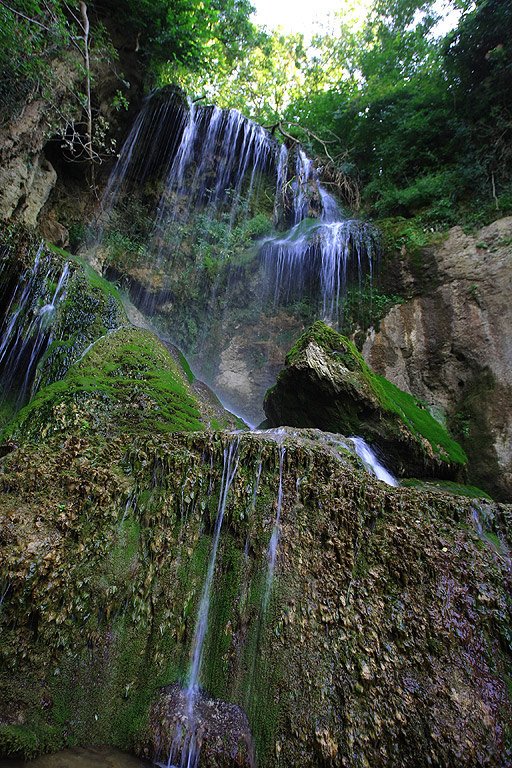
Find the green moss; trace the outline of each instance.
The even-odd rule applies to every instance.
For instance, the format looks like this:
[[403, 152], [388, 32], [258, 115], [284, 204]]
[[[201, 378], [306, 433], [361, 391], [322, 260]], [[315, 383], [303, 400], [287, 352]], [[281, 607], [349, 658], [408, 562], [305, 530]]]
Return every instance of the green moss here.
[[60, 733], [60, 729], [46, 723], [40, 723], [39, 725], [35, 725], [31, 728], [20, 725], [10, 725], [0, 724], [0, 754], [4, 754], [10, 756], [21, 756], [28, 760], [44, 753], [55, 751], [62, 747], [63, 741]]
[[106, 297], [111, 296], [122, 306], [122, 301], [117, 288], [108, 281], [100, 276], [85, 260], [78, 256], [56, 246], [48, 242], [47, 246], [49, 250], [62, 256], [66, 260], [79, 266], [82, 270], [90, 286], [101, 291]]
[[179, 357], [181, 365], [186, 374], [189, 383], [194, 383], [195, 377], [186, 358], [184, 354], [179, 349]]
[[420, 489], [437, 491], [447, 493], [451, 495], [464, 496], [471, 498], [483, 498], [492, 500], [490, 496], [484, 491], [474, 486], [461, 484], [449, 481], [441, 480], [437, 480], [434, 482], [430, 482], [413, 478], [408, 478], [401, 481], [401, 485], [405, 487], [410, 487]]
[[[449, 437], [446, 431], [431, 415], [425, 406], [416, 398], [401, 390], [382, 376], [373, 373], [356, 347], [349, 339], [339, 334], [318, 320], [302, 335], [286, 357], [286, 365], [292, 365], [311, 342], [316, 343], [329, 355], [335, 355], [347, 369], [361, 375], [380, 404], [383, 411], [394, 414], [407, 425], [414, 435], [418, 435], [428, 440], [436, 456], [441, 460], [463, 465], [467, 462], [467, 457], [460, 445]], [[298, 425], [296, 426], [309, 426], [309, 424]]]
[[97, 341], [83, 359], [72, 365], [64, 378], [42, 389], [5, 430], [4, 437], [45, 438], [62, 431], [78, 431], [82, 434], [93, 433], [105, 436], [122, 432], [126, 434], [149, 433], [198, 430], [203, 427], [197, 405], [180, 367], [154, 334], [141, 329], [122, 328]]
[[372, 373], [366, 365], [368, 373], [367, 377], [382, 403], [387, 409], [398, 414], [414, 432], [426, 438], [430, 443], [435, 454], [440, 458], [462, 465], [467, 463], [467, 457], [461, 446], [455, 441], [450, 438], [444, 429], [431, 415], [418, 399], [400, 389], [383, 377]]

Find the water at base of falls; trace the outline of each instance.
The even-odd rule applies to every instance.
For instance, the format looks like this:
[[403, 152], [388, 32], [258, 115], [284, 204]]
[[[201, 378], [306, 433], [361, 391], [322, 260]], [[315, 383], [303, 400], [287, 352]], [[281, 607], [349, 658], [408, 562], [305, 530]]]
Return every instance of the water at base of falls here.
[[72, 747], [54, 754], [47, 755], [31, 760], [10, 759], [0, 760], [0, 768], [149, 768], [153, 764], [129, 754], [120, 751], [112, 747], [102, 745], [87, 747]]

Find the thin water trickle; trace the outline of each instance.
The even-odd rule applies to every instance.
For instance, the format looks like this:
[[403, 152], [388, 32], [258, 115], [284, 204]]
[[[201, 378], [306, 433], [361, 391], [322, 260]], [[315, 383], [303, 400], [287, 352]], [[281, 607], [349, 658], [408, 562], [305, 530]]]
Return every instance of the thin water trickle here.
[[240, 438], [239, 434], [233, 434], [228, 446], [224, 449], [223, 471], [212, 548], [210, 554], [206, 578], [203, 587], [197, 616], [192, 645], [192, 656], [185, 695], [186, 701], [186, 714], [187, 718], [185, 735], [179, 725], [177, 729], [172, 744], [168, 764], [169, 768], [178, 762], [179, 768], [195, 768], [199, 759], [200, 746], [197, 742], [196, 735], [195, 708], [196, 700], [199, 690], [199, 683], [202, 664], [205, 638], [207, 633], [212, 584], [214, 576], [217, 552], [220, 534], [230, 488], [238, 468]]
[[285, 447], [282, 443], [279, 448], [279, 482], [276, 515], [268, 550], [267, 558], [268, 562], [266, 580], [266, 584], [263, 602], [263, 611], [266, 612], [268, 605], [272, 589], [274, 577], [276, 556], [278, 547], [279, 537], [279, 531], [283, 492], [283, 471], [285, 451]]

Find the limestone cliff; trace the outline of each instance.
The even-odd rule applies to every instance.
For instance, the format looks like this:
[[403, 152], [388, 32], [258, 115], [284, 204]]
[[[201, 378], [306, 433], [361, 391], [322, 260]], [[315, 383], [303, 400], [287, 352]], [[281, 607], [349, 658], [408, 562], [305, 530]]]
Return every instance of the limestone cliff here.
[[459, 228], [452, 229], [445, 239], [421, 252], [420, 263], [429, 266], [429, 274], [422, 287], [413, 285], [413, 272], [406, 257], [399, 260], [401, 267], [397, 280], [404, 292], [411, 291], [417, 295], [394, 307], [383, 319], [378, 329], [371, 329], [362, 348], [363, 355], [373, 370], [427, 403], [438, 417], [450, 426], [468, 454], [475, 484], [480, 484], [499, 498], [511, 499], [512, 493], [512, 217], [495, 221], [474, 235], [467, 235]]

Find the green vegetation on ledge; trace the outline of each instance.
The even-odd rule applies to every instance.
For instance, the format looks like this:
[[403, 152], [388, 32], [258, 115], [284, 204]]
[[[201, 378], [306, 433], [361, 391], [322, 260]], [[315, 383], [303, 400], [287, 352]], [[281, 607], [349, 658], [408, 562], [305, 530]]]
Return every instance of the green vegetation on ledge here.
[[400, 389], [383, 377], [373, 373], [353, 343], [319, 320], [302, 335], [286, 357], [285, 368], [279, 375], [276, 386], [267, 392], [265, 399], [265, 410], [272, 424], [305, 427], [313, 427], [345, 434], [364, 434], [388, 451], [391, 446], [402, 443], [401, 474], [407, 474], [407, 451], [420, 448], [438, 467], [443, 464], [462, 467], [467, 463], [467, 457], [459, 444], [451, 439], [443, 427], [434, 419], [421, 401]]
[[84, 357], [73, 365], [64, 378], [42, 389], [5, 430], [4, 438], [18, 439], [21, 435], [29, 439], [47, 438], [56, 433], [98, 434], [105, 437], [120, 434], [151, 434], [204, 429], [197, 402], [192, 392], [185, 373], [156, 336], [151, 332], [141, 329], [125, 327], [108, 334], [94, 343]]

